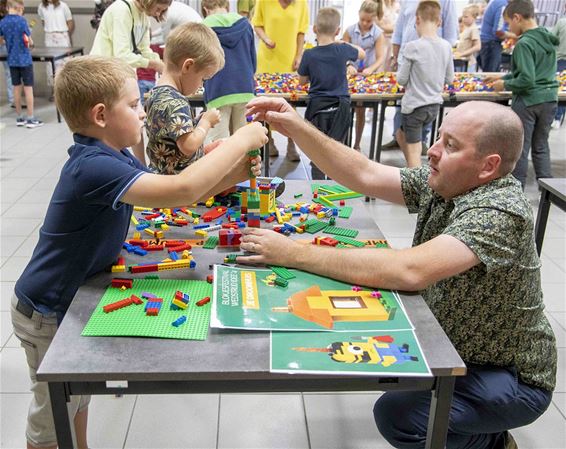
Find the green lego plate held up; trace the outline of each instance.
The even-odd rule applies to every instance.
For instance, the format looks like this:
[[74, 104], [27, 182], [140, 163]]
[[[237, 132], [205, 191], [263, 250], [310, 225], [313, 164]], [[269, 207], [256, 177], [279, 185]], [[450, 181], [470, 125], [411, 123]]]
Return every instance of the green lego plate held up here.
[[[212, 297], [212, 286], [205, 281], [188, 280], [134, 279], [133, 288], [124, 290], [109, 287], [106, 291], [90, 318], [81, 335], [86, 336], [124, 336], [203, 340], [207, 338], [210, 319], [211, 303], [198, 307], [195, 303], [206, 296]], [[164, 300], [158, 316], [146, 316], [144, 309], [147, 301], [141, 297], [143, 292], [148, 292]], [[131, 305], [106, 314], [103, 310], [103, 306], [131, 296], [132, 294], [142, 298], [143, 304]], [[176, 291], [189, 294], [190, 300], [187, 310], [171, 310], [170, 306]], [[182, 316], [187, 316], [187, 321], [179, 327], [174, 327], [171, 323]]]

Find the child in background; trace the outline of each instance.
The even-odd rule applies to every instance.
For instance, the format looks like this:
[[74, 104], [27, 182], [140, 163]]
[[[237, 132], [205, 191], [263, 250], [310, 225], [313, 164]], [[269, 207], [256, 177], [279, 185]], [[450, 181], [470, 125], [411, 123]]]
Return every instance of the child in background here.
[[478, 8], [474, 5], [465, 6], [461, 16], [463, 29], [460, 33], [458, 45], [454, 54], [454, 58], [467, 60], [467, 72], [476, 72], [476, 54], [481, 50], [481, 42], [478, 28], [475, 20], [478, 14]]
[[[174, 177], [152, 174], [126, 149], [139, 140], [145, 114], [140, 106], [135, 71], [124, 62], [114, 58], [87, 56], [70, 59], [57, 74], [55, 84], [56, 103], [73, 134], [74, 143], [68, 151], [69, 158], [63, 167], [48, 208], [33, 257], [16, 283], [12, 300], [11, 315], [15, 334], [21, 341], [26, 353], [32, 385], [32, 400], [29, 411], [26, 433], [28, 448], [57, 447], [47, 383], [37, 381], [36, 372], [77, 290], [87, 279], [115, 263], [128, 230], [134, 204], [150, 207], [174, 207], [187, 205], [209, 197], [248, 178], [250, 169], [248, 151], [264, 145], [267, 140], [266, 131], [259, 123], [248, 125], [222, 144], [227, 150], [214, 152]], [[87, 448], [87, 429], [89, 396], [72, 395], [68, 404], [71, 420], [74, 424], [78, 448]], [[261, 164], [257, 157], [252, 162], [252, 172], [259, 175]], [[76, 257], [87, 253], [90, 257]], [[71, 226], [68, 217], [73, 217]]]
[[207, 142], [211, 142], [219, 139], [228, 137], [238, 129], [246, 124], [245, 110], [247, 102], [254, 98], [255, 85], [254, 78], [256, 67], [256, 58], [253, 29], [248, 19], [236, 13], [228, 13], [229, 5], [228, 0], [202, 0], [201, 5], [205, 18], [203, 23], [211, 28], [216, 33], [224, 52], [225, 66], [215, 75], [204, 82], [204, 99], [207, 109], [218, 109], [220, 116], [220, 122], [208, 133]]
[[396, 138], [405, 156], [409, 168], [421, 166], [422, 134], [423, 127], [433, 122], [437, 116], [443, 100], [442, 95], [444, 84], [453, 82], [454, 72], [451, 46], [449, 42], [438, 36], [438, 31], [441, 21], [441, 8], [439, 2], [435, 0], [424, 0], [419, 3], [416, 12], [416, 29], [420, 39], [406, 43], [403, 59], [400, 64], [397, 74], [397, 80], [400, 85], [405, 86], [405, 93], [401, 102], [401, 127], [397, 130]]
[[[4, 73], [6, 89], [7, 98], [9, 103], [12, 108], [15, 108], [14, 101], [13, 88], [11, 79], [9, 66], [7, 60], [4, 60], [2, 63], [4, 69]], [[0, 21], [9, 13], [7, 11], [6, 0], [0, 0]], [[4, 40], [0, 37], [0, 50], [7, 53], [7, 49]]]
[[[145, 105], [145, 97], [156, 84], [157, 73], [155, 70], [148, 68], [137, 68], [136, 71], [138, 81], [138, 85], [140, 92], [140, 101], [143, 107]], [[162, 60], [164, 51], [161, 45], [155, 44], [150, 44], [150, 49], [159, 54], [159, 55]]]
[[[34, 80], [33, 67], [31, 55], [29, 48], [33, 46], [30, 30], [26, 21], [23, 17], [24, 9], [24, 5], [23, 0], [8, 0], [7, 5], [7, 10], [8, 14], [0, 21], [0, 37], [3, 38], [6, 44], [8, 53], [8, 62], [13, 88], [14, 100], [17, 116], [16, 125], [28, 128], [35, 128], [43, 125], [43, 122], [35, 118], [33, 114], [34, 110], [34, 105], [33, 88]], [[25, 96], [27, 107], [27, 119], [23, 118], [21, 101], [22, 89]]]
[[486, 76], [485, 82], [493, 82], [494, 91], [510, 90], [513, 94], [511, 107], [522, 120], [524, 131], [524, 140], [522, 154], [514, 169], [513, 174], [521, 183], [524, 189], [526, 183], [528, 168], [528, 157], [532, 147], [532, 160], [537, 178], [552, 178], [551, 169], [550, 150], [548, 142], [549, 133], [557, 107], [558, 82], [556, 78], [556, 46], [560, 41], [544, 27], [539, 27], [536, 22], [534, 6], [530, 0], [511, 0], [503, 11], [504, 19], [509, 27], [509, 31], [519, 37], [512, 55], [512, 72], [505, 75]]
[[[348, 65], [348, 74], [362, 73], [365, 77], [381, 70], [384, 62], [385, 54], [385, 37], [381, 29], [376, 25], [375, 21], [381, 19], [383, 14], [382, 5], [380, 1], [372, 0], [364, 0], [359, 11], [359, 22], [347, 28], [343, 35], [343, 40], [348, 43], [352, 43], [357, 46], [361, 47], [365, 53], [365, 59]], [[356, 109], [356, 132], [354, 148], [359, 151], [365, 123], [365, 114], [366, 108], [360, 107]]]
[[[71, 36], [74, 30], [74, 23], [71, 12], [67, 4], [61, 0], [42, 0], [38, 7], [38, 15], [41, 19], [44, 26], [45, 34], [45, 47], [71, 47]], [[53, 88], [54, 76], [51, 65], [47, 63], [47, 81], [49, 87]], [[59, 60], [55, 62], [55, 69], [57, 72], [63, 63], [64, 65], [65, 60]], [[53, 101], [54, 97], [52, 95], [49, 100]]]
[[[560, 18], [552, 30], [552, 33], [559, 39], [559, 44], [556, 52], [557, 62], [557, 71], [560, 72], [566, 70], [566, 16]], [[566, 108], [565, 106], [558, 106], [552, 128], [558, 129], [561, 125], [564, 119]]]
[[204, 149], [203, 145], [208, 133], [220, 120], [220, 112], [215, 109], [206, 110], [198, 119], [193, 118], [190, 104], [186, 96], [196, 92], [202, 85], [204, 80], [209, 79], [224, 66], [224, 53], [216, 35], [207, 25], [196, 23], [189, 23], [178, 27], [170, 34], [165, 46], [165, 69], [156, 86], [152, 90], [146, 102], [147, 117], [146, 128], [148, 139], [147, 152], [150, 162], [149, 167], [159, 174], [176, 174], [201, 157], [215, 146]]
[[[361, 60], [366, 56], [363, 49], [352, 44], [335, 42], [340, 29], [340, 14], [335, 8], [321, 8], [318, 13], [313, 30], [316, 36], [318, 46], [305, 51], [298, 70], [300, 84], [306, 84], [310, 82], [308, 106], [304, 117], [320, 130], [330, 137], [344, 144], [350, 125], [350, 99], [346, 69], [346, 62]], [[311, 161], [311, 169], [312, 179], [326, 179], [325, 174]]]

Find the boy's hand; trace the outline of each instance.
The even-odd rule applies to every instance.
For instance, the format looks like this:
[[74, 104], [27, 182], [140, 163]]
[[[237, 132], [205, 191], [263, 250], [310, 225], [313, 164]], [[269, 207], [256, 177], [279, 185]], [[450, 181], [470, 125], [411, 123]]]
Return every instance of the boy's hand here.
[[356, 75], [357, 74], [357, 70], [354, 65], [348, 65], [347, 68], [347, 75], [352, 76]]
[[504, 91], [505, 89], [504, 80], [501, 80], [501, 79], [494, 82], [493, 83], [493, 87], [494, 91], [499, 92]]
[[303, 119], [297, 113], [285, 100], [280, 98], [259, 97], [250, 101], [247, 105], [246, 115], [253, 115], [255, 121], [265, 121], [269, 123], [273, 129], [283, 134], [287, 137], [291, 136], [297, 128], [303, 124]]
[[220, 111], [217, 109], [213, 108], [208, 110], [202, 114], [201, 121], [206, 121], [210, 124], [210, 128], [212, 128], [217, 124], [219, 123], [220, 119]]
[[232, 137], [238, 141], [245, 143], [245, 147], [246, 155], [248, 151], [260, 148], [266, 144], [268, 140], [267, 133], [267, 129], [259, 123], [251, 123], [240, 128], [234, 133]]
[[501, 79], [503, 75], [490, 75], [483, 78], [484, 83], [492, 83]]
[[364, 76], [368, 76], [373, 74], [374, 73], [372, 70], [368, 69], [365, 69], [360, 73]]

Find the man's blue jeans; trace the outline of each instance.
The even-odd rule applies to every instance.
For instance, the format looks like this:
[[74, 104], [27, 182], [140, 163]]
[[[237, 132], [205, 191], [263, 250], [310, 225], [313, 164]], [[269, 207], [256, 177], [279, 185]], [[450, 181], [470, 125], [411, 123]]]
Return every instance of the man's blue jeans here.
[[[533, 422], [542, 415], [551, 403], [552, 393], [546, 390], [528, 385], [519, 381], [514, 368], [468, 365], [468, 372], [466, 376], [456, 378], [454, 395], [449, 417], [449, 426], [446, 449], [504, 449], [504, 436], [507, 430], [527, 425]], [[386, 392], [374, 405], [374, 417], [379, 431], [392, 446], [401, 449], [419, 449], [425, 447], [431, 393], [426, 391], [419, 392]]]
[[483, 72], [500, 72], [501, 59], [502, 47], [500, 41], [481, 41], [480, 62], [481, 68]]

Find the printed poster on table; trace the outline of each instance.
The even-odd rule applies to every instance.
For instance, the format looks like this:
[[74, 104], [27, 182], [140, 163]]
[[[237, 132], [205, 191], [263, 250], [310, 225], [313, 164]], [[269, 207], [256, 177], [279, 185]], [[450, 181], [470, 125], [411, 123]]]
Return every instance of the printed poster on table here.
[[211, 323], [212, 327], [265, 330], [306, 331], [329, 331], [372, 330], [376, 331], [413, 329], [397, 293], [388, 290], [352, 289], [352, 285], [297, 270], [288, 270], [296, 277], [289, 279], [287, 287], [281, 287], [274, 284], [275, 275], [270, 269], [244, 268], [216, 265], [214, 276], [214, 292]]
[[431, 373], [413, 331], [368, 332], [271, 332], [271, 372], [349, 375], [429, 376]]

